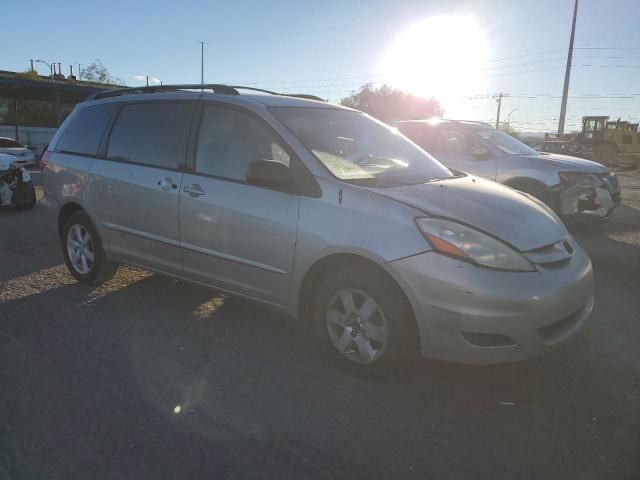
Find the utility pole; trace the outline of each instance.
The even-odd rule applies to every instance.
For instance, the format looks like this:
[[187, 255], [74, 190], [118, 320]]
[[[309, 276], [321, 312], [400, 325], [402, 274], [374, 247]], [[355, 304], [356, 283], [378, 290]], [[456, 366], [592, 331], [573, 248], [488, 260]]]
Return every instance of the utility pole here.
[[497, 114], [495, 126], [497, 130], [499, 127], [500, 118], [501, 106], [503, 96], [503, 92], [499, 92], [497, 100], [496, 98], [497, 108]]
[[571, 33], [568, 54], [565, 74], [563, 92], [558, 129], [558, 136], [562, 136], [564, 133], [565, 122], [567, 102], [571, 68], [576, 23], [578, 4], [578, 0], [575, 0]]
[[149, 84], [149, 77], [150, 76], [146, 75], [146, 85], [148, 88]]
[[81, 79], [82, 74], [81, 65], [82, 64], [78, 63], [78, 78], [79, 82], [82, 78]]
[[204, 46], [205, 42], [203, 41], [199, 41], [197, 42], [201, 44], [201, 85], [204, 85]]
[[34, 68], [34, 60], [32, 59], [30, 59], [30, 70], [32, 73], [35, 69]]

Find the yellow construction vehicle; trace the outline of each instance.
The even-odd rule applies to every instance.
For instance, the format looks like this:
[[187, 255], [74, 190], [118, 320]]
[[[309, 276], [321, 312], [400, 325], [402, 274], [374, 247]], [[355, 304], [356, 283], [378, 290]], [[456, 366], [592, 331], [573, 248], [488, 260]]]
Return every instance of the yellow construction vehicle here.
[[584, 116], [582, 120], [582, 130], [575, 139], [584, 155], [591, 153], [591, 158], [606, 165], [630, 164], [635, 165], [640, 161], [640, 134], [638, 130], [639, 124], [619, 120], [610, 122], [608, 116]]
[[544, 141], [536, 143], [533, 147], [538, 151], [564, 154], [594, 160], [609, 166], [625, 165], [630, 166], [640, 166], [640, 134], [638, 130], [639, 124], [620, 120], [610, 122], [608, 116], [584, 116], [582, 120], [582, 131], [570, 133], [559, 136], [545, 133]]

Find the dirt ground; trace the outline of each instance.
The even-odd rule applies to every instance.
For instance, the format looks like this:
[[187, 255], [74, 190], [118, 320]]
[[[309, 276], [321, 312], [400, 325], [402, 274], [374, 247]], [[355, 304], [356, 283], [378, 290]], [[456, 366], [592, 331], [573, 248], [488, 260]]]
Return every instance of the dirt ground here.
[[67, 272], [57, 240], [44, 228], [42, 210], [0, 213], [0, 479], [284, 478], [477, 479], [640, 479], [640, 172], [622, 172], [623, 204], [608, 224], [572, 229], [593, 260], [596, 278], [596, 306], [591, 323], [576, 339], [551, 354], [520, 363], [491, 366], [463, 366], [423, 360], [405, 362], [381, 373], [365, 375], [343, 367], [314, 343], [303, 330], [278, 313], [255, 304], [172, 279], [124, 267], [112, 281], [95, 289], [77, 284]]

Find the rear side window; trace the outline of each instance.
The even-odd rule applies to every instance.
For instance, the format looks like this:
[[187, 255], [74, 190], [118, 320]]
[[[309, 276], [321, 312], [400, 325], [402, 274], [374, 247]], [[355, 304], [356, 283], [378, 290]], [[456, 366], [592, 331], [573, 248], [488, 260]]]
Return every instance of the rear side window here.
[[88, 155], [96, 155], [103, 135], [116, 106], [115, 102], [86, 107], [81, 109], [71, 117], [69, 122], [62, 133], [60, 138], [56, 145], [56, 150], [73, 153]]
[[194, 106], [192, 103], [141, 103], [125, 105], [122, 109], [111, 132], [106, 156], [111, 159], [169, 169], [176, 169], [185, 162], [188, 138]]

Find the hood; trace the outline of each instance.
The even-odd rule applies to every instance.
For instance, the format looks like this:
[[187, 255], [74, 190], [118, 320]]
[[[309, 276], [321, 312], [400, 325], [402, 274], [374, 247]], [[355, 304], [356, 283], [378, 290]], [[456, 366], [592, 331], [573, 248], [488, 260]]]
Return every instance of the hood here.
[[567, 235], [565, 227], [553, 212], [522, 194], [500, 184], [470, 176], [457, 178], [422, 184], [386, 188], [376, 187], [365, 187], [370, 191], [413, 207], [432, 216], [442, 217], [468, 224], [506, 242], [522, 252], [546, 246], [559, 241]]
[[560, 169], [573, 172], [581, 172], [595, 174], [607, 173], [609, 172], [608, 168], [601, 164], [596, 162], [576, 157], [566, 155], [550, 153], [543, 153], [539, 155], [523, 155], [520, 157], [537, 162], [545, 162], [550, 163]]

